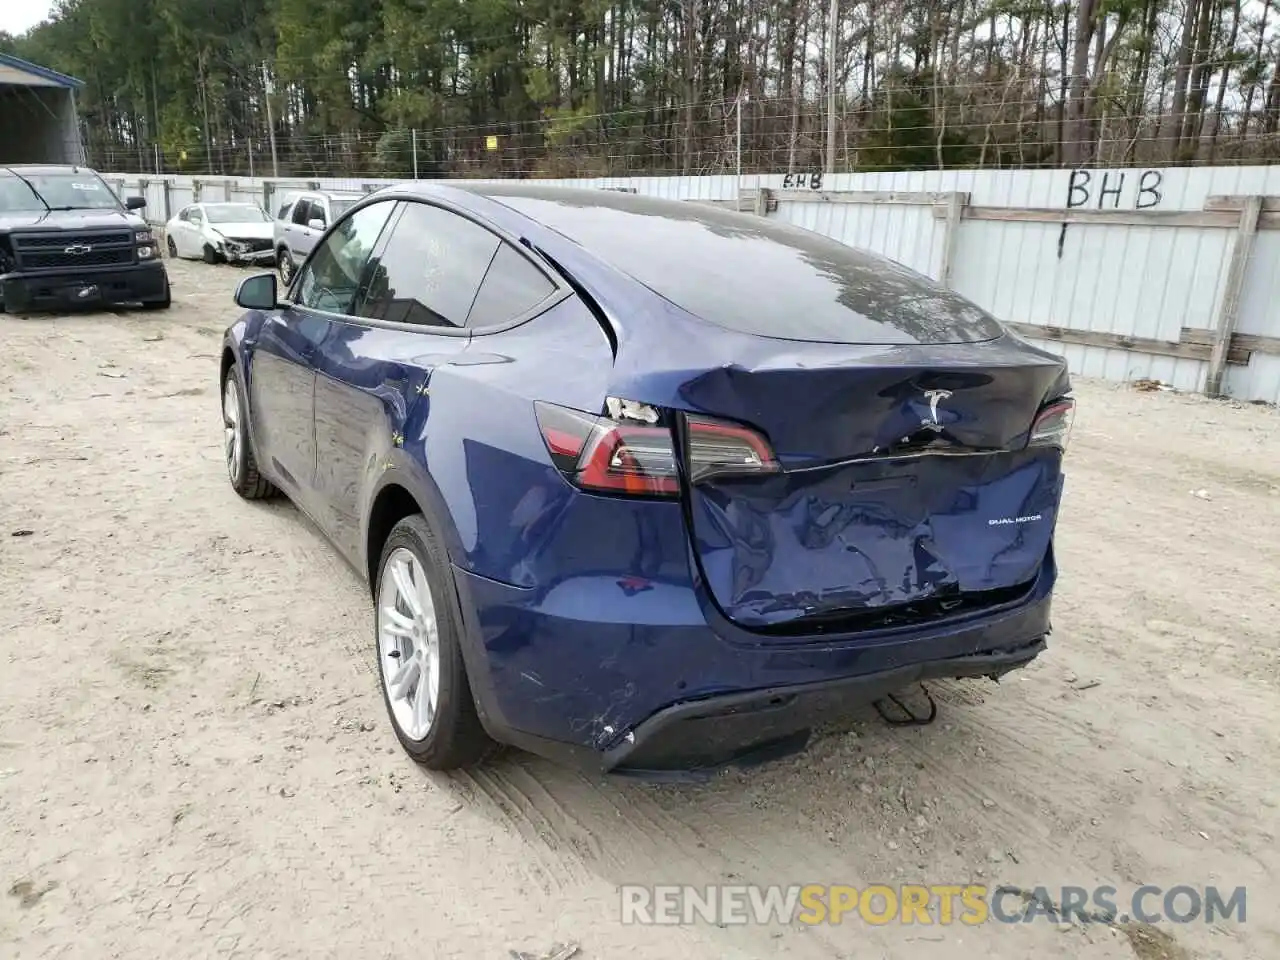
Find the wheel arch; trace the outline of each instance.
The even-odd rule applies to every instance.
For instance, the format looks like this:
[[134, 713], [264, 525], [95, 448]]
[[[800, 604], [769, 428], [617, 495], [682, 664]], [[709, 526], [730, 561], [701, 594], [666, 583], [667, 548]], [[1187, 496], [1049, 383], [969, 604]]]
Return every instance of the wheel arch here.
[[377, 568], [386, 539], [394, 525], [406, 516], [416, 513], [421, 514], [434, 533], [441, 539], [451, 560], [459, 555], [460, 541], [456, 527], [452, 522], [446, 502], [425, 470], [398, 451], [394, 449], [384, 462], [382, 473], [372, 490], [362, 526], [360, 569], [366, 574], [371, 590], [375, 587]]

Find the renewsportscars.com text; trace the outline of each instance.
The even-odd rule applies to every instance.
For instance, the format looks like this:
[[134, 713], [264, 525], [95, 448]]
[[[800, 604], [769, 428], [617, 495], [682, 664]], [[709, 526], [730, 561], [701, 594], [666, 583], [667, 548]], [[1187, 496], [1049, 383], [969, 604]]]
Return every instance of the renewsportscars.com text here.
[[1123, 896], [1115, 887], [1039, 886], [1029, 890], [1021, 887], [960, 884], [846, 886], [813, 884], [786, 886], [726, 885], [701, 887], [676, 885], [620, 887], [623, 924], [691, 925], [699, 922], [723, 925], [804, 923], [809, 925], [859, 922], [875, 925], [901, 924], [934, 925], [1051, 922], [1102, 923], [1138, 921], [1143, 923], [1246, 922], [1246, 890], [1242, 886], [1226, 891], [1213, 886], [1176, 885], [1167, 889], [1146, 884]]

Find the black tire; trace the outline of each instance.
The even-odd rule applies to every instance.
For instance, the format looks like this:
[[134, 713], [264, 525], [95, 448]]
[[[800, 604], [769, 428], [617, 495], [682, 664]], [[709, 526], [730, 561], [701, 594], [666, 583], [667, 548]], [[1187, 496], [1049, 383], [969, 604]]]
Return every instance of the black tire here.
[[[238, 372], [238, 366], [233, 365], [227, 373], [222, 385], [223, 420], [224, 424], [224, 459], [232, 487], [238, 495], [247, 500], [258, 500], [273, 496], [276, 492], [274, 485], [261, 474], [256, 463], [248, 433], [247, 405], [244, 396], [243, 385]], [[234, 390], [234, 406], [238, 413], [239, 442], [232, 450], [226, 442], [226, 431], [230, 425], [227, 411], [229, 390]]]
[[167, 310], [172, 306], [171, 289], [170, 284], [166, 281], [165, 293], [162, 300], [147, 302], [142, 302], [143, 309], [150, 311], [156, 311]]
[[295, 269], [293, 262], [291, 253], [285, 248], [281, 248], [278, 253], [277, 258], [277, 266], [282, 284], [286, 287], [291, 283]]
[[[375, 608], [375, 648], [384, 703], [394, 731], [405, 752], [416, 762], [432, 770], [442, 771], [474, 766], [494, 752], [497, 746], [484, 729], [478, 717], [460, 646], [463, 635], [462, 619], [452, 572], [444, 547], [421, 515], [412, 515], [401, 520], [392, 530], [383, 548], [373, 589]], [[419, 570], [425, 572], [435, 613], [439, 642], [439, 689], [435, 716], [425, 736], [419, 740], [411, 739], [401, 727], [392, 708], [378, 634], [381, 618], [377, 608], [389, 559], [401, 548], [414, 554]]]
[[215, 264], [219, 262], [219, 256], [215, 250], [209, 244], [205, 244], [203, 248], [203, 261], [207, 264]]
[[167, 237], [166, 242], [167, 254], [170, 259], [178, 259], [178, 253], [175, 242], [172, 237]]

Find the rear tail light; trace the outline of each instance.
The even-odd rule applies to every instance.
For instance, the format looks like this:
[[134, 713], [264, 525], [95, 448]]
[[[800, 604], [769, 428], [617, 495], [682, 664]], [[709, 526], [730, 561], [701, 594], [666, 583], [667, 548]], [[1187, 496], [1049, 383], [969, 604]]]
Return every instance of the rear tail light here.
[[[538, 401], [535, 410], [539, 426], [554, 464], [568, 480], [582, 489], [636, 496], [678, 497], [680, 488], [671, 427], [592, 414]], [[777, 472], [779, 467], [766, 439], [746, 427], [709, 418], [688, 416], [688, 461], [692, 483], [717, 475]]]
[[1074, 399], [1062, 398], [1043, 407], [1037, 415], [1030, 433], [1029, 446], [1055, 447], [1065, 451], [1068, 442], [1074, 415]]
[[759, 434], [748, 428], [707, 418], [690, 416], [685, 418], [688, 428], [688, 461], [691, 482], [696, 483], [714, 476], [729, 474], [757, 474], [778, 472], [779, 467], [768, 441]]

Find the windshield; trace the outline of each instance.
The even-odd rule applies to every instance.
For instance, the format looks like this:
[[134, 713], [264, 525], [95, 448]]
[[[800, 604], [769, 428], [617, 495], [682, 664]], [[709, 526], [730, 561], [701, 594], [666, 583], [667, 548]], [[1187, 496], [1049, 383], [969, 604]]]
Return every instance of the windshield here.
[[225, 204], [205, 204], [204, 209], [208, 223], [246, 223], [269, 222], [269, 217], [262, 209], [253, 204], [223, 203]]
[[14, 176], [0, 178], [0, 210], [7, 212], [45, 212], [46, 206], [51, 209], [95, 209], [120, 210], [119, 201], [103, 181], [94, 174], [86, 172], [74, 173], [24, 173], [22, 177]]

